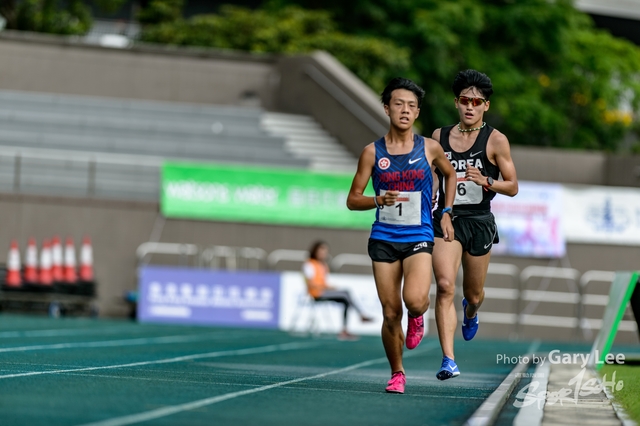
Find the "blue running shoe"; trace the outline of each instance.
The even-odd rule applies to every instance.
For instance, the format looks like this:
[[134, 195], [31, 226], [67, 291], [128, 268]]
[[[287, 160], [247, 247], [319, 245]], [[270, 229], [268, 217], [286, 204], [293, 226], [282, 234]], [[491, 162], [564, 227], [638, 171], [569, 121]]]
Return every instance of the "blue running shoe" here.
[[463, 315], [462, 332], [463, 338], [467, 341], [473, 339], [477, 332], [479, 322], [477, 313], [474, 318], [470, 319], [466, 317], [466, 310], [468, 303], [464, 297], [462, 301], [463, 307]]
[[436, 375], [437, 379], [443, 381], [461, 375], [457, 365], [454, 360], [453, 360], [445, 356], [444, 355], [440, 369]]

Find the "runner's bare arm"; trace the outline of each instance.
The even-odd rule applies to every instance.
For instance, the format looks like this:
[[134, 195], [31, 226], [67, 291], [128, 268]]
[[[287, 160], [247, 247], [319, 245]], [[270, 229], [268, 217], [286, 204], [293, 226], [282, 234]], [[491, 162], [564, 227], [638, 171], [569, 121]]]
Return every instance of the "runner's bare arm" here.
[[[431, 159], [431, 164], [436, 167], [443, 175], [445, 183], [445, 201], [444, 206], [453, 206], [456, 191], [457, 175], [449, 160], [447, 159], [441, 146], [437, 141], [433, 139], [425, 138], [426, 156]], [[451, 215], [447, 214], [443, 214], [441, 220], [441, 226], [443, 233], [443, 239], [446, 241], [453, 241], [454, 237], [454, 232], [451, 219]]]
[[502, 176], [502, 181], [495, 180], [492, 186], [488, 189], [497, 193], [513, 197], [518, 193], [518, 184], [515, 166], [511, 157], [509, 141], [505, 135], [495, 130], [490, 137], [487, 146], [487, 153], [488, 157], [493, 163], [497, 165]]
[[[363, 195], [365, 189], [371, 177], [375, 161], [375, 147], [373, 143], [365, 147], [359, 159], [356, 173], [353, 179], [347, 200], [347, 207], [351, 210], [369, 210], [377, 207], [373, 197]], [[398, 195], [398, 191], [387, 191], [383, 197], [379, 195], [376, 197], [378, 205], [386, 205], [391, 206], [395, 204]]]
[[425, 144], [427, 152], [426, 151], [427, 158], [431, 160], [431, 164], [437, 168], [442, 174], [445, 179], [445, 206], [453, 206], [455, 198], [457, 176], [455, 171], [450, 162], [446, 157], [440, 143], [433, 139], [425, 138]]
[[[435, 172], [435, 168], [431, 167], [432, 173], [432, 180], [433, 184], [432, 191], [432, 207], [434, 207], [437, 199], [437, 197], [439, 186], [439, 179], [436, 173]], [[441, 129], [439, 128], [435, 130], [434, 131], [432, 135], [432, 139], [436, 140], [439, 143]]]

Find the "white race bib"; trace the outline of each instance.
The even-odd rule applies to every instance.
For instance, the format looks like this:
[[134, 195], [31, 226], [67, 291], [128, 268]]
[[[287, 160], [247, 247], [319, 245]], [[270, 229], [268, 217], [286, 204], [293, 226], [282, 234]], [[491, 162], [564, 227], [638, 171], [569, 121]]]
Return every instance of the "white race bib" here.
[[[422, 225], [421, 214], [421, 191], [415, 191], [411, 192], [400, 192], [394, 206], [383, 206], [379, 211], [379, 221], [391, 225], [403, 226]], [[380, 195], [384, 196], [387, 190], [381, 190]]]
[[483, 197], [483, 187], [472, 181], [467, 181], [465, 177], [465, 172], [457, 172], [456, 194], [454, 204], [454, 205], [477, 204], [481, 204]]

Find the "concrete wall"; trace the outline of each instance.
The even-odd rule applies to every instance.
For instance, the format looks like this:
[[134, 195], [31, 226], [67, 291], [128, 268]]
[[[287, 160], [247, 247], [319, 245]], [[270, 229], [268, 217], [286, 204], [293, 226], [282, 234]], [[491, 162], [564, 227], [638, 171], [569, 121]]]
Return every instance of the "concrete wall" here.
[[535, 147], [512, 146], [512, 157], [516, 168], [518, 179], [543, 182], [570, 183], [596, 185], [605, 185], [607, 181], [607, 156], [600, 152], [588, 152], [563, 150]]
[[[11, 239], [18, 239], [23, 260], [28, 237], [35, 237], [39, 247], [44, 239], [56, 235], [73, 237], [78, 249], [83, 235], [90, 235], [93, 244], [95, 272], [98, 283], [98, 302], [101, 314], [107, 316], [125, 316], [128, 308], [121, 300], [125, 290], [136, 290], [136, 250], [139, 245], [150, 240], [158, 214], [158, 203], [126, 202], [102, 200], [44, 197], [24, 195], [0, 194], [0, 259], [6, 259]], [[366, 253], [367, 232], [329, 229], [181, 220], [159, 220], [159, 241], [197, 244], [202, 247], [218, 245], [260, 247], [267, 251], [284, 248], [306, 250], [314, 239], [325, 239], [340, 252]], [[154, 258], [153, 262], [179, 262], [177, 258]], [[280, 268], [300, 268], [299, 264], [284, 264]]]
[[605, 175], [607, 185], [617, 186], [640, 187], [640, 156], [636, 155], [631, 156], [609, 155], [607, 158], [607, 165]]
[[377, 95], [351, 72], [330, 55], [324, 52], [317, 52], [309, 56], [280, 58], [278, 69], [281, 79], [278, 95], [278, 108], [286, 112], [309, 114], [322, 124], [328, 131], [339, 139], [354, 155], [359, 156], [364, 146], [376, 140], [387, 132], [389, 122]]
[[45, 35], [16, 33], [5, 31], [0, 33], [0, 89], [125, 98], [165, 101], [239, 105], [246, 103], [259, 104], [267, 108], [274, 108], [274, 96], [277, 77], [274, 73], [274, 57], [193, 49], [174, 49], [167, 47], [143, 46], [125, 50], [104, 48], [77, 43], [69, 39]]
[[40, 248], [43, 239], [58, 235], [64, 238], [72, 236], [78, 249], [83, 235], [91, 236], [93, 246], [96, 278], [98, 282], [99, 308], [102, 315], [112, 316], [125, 315], [127, 310], [121, 302], [124, 289], [133, 289], [132, 284], [135, 280], [135, 248], [142, 242], [148, 240], [156, 215], [157, 203], [143, 203], [56, 198], [0, 194], [0, 203], [0, 246], [3, 250], [0, 258], [5, 259], [11, 239], [17, 238], [23, 260], [28, 237], [35, 237]]

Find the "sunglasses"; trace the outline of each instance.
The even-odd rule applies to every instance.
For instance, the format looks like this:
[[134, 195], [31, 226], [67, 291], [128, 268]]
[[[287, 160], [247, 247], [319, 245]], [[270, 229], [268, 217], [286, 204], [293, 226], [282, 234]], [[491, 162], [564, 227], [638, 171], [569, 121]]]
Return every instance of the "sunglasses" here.
[[465, 106], [469, 104], [470, 103], [475, 107], [479, 106], [487, 102], [487, 100], [482, 98], [472, 98], [464, 96], [458, 96], [457, 101], [461, 104]]

